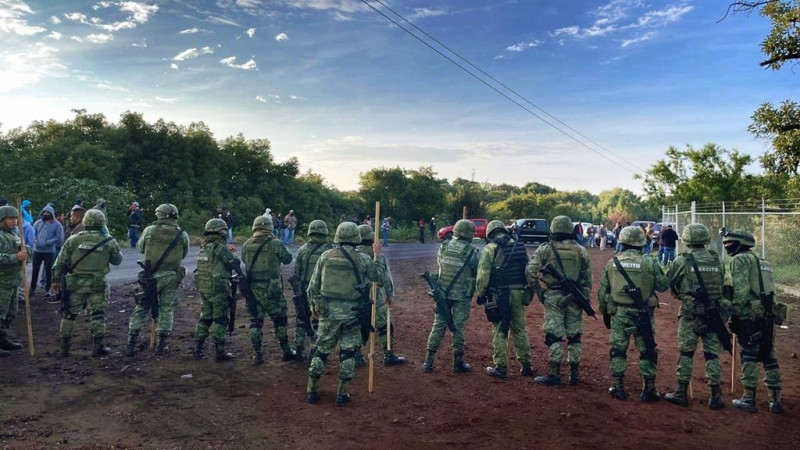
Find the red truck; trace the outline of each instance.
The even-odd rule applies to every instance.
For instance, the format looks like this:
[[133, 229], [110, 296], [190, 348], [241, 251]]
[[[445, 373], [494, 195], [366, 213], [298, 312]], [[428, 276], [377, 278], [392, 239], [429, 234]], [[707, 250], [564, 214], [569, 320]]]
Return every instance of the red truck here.
[[[478, 218], [471, 219], [467, 219], [474, 223], [476, 227], [476, 230], [473, 238], [485, 238], [486, 234], [486, 228], [488, 223], [488, 219]], [[441, 228], [438, 232], [438, 237], [443, 240], [452, 238], [454, 225], [450, 225]]]

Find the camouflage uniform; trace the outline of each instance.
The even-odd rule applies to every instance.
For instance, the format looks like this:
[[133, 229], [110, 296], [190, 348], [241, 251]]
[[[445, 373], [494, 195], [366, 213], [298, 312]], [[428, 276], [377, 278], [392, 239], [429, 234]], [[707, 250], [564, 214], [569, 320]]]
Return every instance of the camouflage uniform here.
[[[174, 310], [179, 304], [178, 292], [181, 282], [187, 271], [180, 263], [188, 253], [189, 245], [189, 238], [187, 233], [181, 230], [177, 223], [178, 211], [174, 205], [168, 204], [162, 204], [156, 210], [157, 221], [144, 229], [136, 245], [137, 249], [144, 255], [144, 261], [149, 261], [152, 267], [160, 260], [172, 242], [177, 238], [177, 243], [164, 258], [154, 275], [158, 297], [158, 317], [156, 325], [156, 330], [158, 338], [156, 350], [156, 354], [162, 355], [168, 350], [166, 342], [173, 329]], [[133, 356], [135, 352], [135, 346], [139, 334], [151, 315], [151, 310], [137, 303], [130, 317], [128, 341], [126, 349], [126, 356]]]
[[[487, 227], [487, 245], [481, 252], [477, 270], [476, 285], [476, 296], [480, 299], [492, 291], [509, 290], [509, 314], [508, 331], [512, 336], [517, 358], [522, 366], [521, 374], [532, 377], [531, 352], [525, 319], [525, 308], [531, 301], [531, 293], [525, 289], [527, 284], [525, 274], [528, 258], [524, 243], [515, 241], [506, 231], [502, 221], [491, 221]], [[493, 367], [487, 367], [486, 371], [489, 375], [499, 378], [505, 378], [507, 374], [507, 361], [508, 333], [503, 330], [502, 321], [493, 322]], [[502, 279], [492, 279], [493, 268], [498, 268], [495, 276]]]
[[[109, 264], [118, 265], [122, 262], [122, 255], [119, 245], [115, 239], [104, 235], [102, 231], [105, 223], [105, 216], [98, 210], [89, 210], [84, 217], [83, 222], [85, 230], [67, 239], [57, 257], [53, 267], [55, 274], [67, 273], [65, 290], [70, 293], [69, 305], [62, 305], [62, 319], [60, 324], [61, 356], [68, 356], [76, 318], [85, 304], [91, 317], [90, 329], [93, 340], [93, 356], [107, 355], [110, 351], [103, 343], [106, 330], [105, 313], [110, 290], [105, 276], [110, 272]], [[111, 239], [93, 251], [78, 262], [90, 250], [105, 239]], [[57, 283], [53, 283], [53, 291], [57, 291], [62, 287]]]
[[283, 286], [281, 274], [281, 264], [289, 264], [292, 259], [292, 255], [279, 239], [274, 238], [273, 227], [271, 221], [261, 215], [255, 219], [252, 227], [254, 235], [244, 243], [242, 249], [242, 256], [252, 291], [257, 300], [257, 317], [250, 317], [251, 323], [249, 333], [254, 352], [254, 364], [263, 363], [262, 332], [264, 318], [267, 314], [273, 322], [275, 335], [283, 352], [282, 361], [289, 361], [294, 360], [295, 354], [289, 346], [287, 333], [288, 313], [287, 301], [283, 294]]
[[[643, 378], [644, 386], [641, 399], [646, 402], [659, 400], [659, 396], [655, 389], [657, 358], [653, 362], [647, 358], [644, 338], [636, 333], [635, 319], [639, 310], [633, 306], [634, 300], [624, 292], [627, 282], [612, 260], [605, 265], [598, 293], [600, 311], [603, 315], [606, 326], [610, 328], [610, 366], [614, 383], [610, 392], [615, 398], [622, 399], [627, 397], [623, 383], [627, 365], [627, 352], [632, 335], [636, 349], [640, 352], [639, 369]], [[654, 308], [659, 304], [655, 292], [662, 292], [668, 289], [669, 281], [656, 261], [649, 255], [643, 255], [640, 250], [645, 243], [644, 235], [639, 227], [629, 226], [624, 228], [620, 234], [620, 240], [623, 250], [616, 257], [637, 288], [641, 290], [643, 300], [647, 306], [653, 335], [655, 340]]]
[[[382, 279], [385, 268], [379, 262], [375, 263], [366, 255], [356, 250], [355, 246], [362, 241], [356, 224], [351, 222], [343, 222], [337, 229], [334, 239], [334, 244], [340, 244], [322, 254], [317, 263], [310, 281], [307, 293], [313, 313], [320, 318], [316, 341], [316, 349], [310, 365], [307, 392], [307, 403], [318, 403], [317, 387], [329, 354], [339, 345], [340, 351], [340, 368], [336, 404], [341, 406], [349, 402], [349, 385], [355, 371], [354, 353], [362, 346], [362, 340], [358, 314], [358, 310], [364, 306], [361, 292], [357, 288], [359, 279], [363, 284], [369, 281], [378, 282]], [[354, 261], [355, 267], [348, 259], [345, 254]]]
[[[328, 241], [327, 237], [328, 231], [325, 221], [315, 220], [309, 224], [308, 234], [308, 242], [302, 245], [298, 250], [294, 266], [294, 277], [299, 281], [302, 292], [306, 293], [315, 266], [319, 258], [324, 252], [334, 247]], [[294, 338], [294, 344], [297, 360], [302, 361], [305, 348], [305, 342], [307, 338], [311, 340], [313, 346], [313, 339], [308, 336], [300, 320], [296, 318]], [[307, 295], [305, 300], [308, 301]]]
[[767, 295], [773, 295], [775, 286], [772, 265], [749, 251], [755, 244], [755, 239], [747, 230], [735, 230], [731, 232], [724, 232], [723, 244], [731, 257], [728, 261], [724, 293], [732, 302], [732, 319], [731, 328], [736, 334], [739, 345], [742, 368], [741, 382], [744, 389], [744, 394], [741, 399], [733, 400], [734, 407], [752, 412], [756, 412], [755, 397], [759, 374], [758, 361], [763, 364], [765, 372], [765, 383], [769, 392], [769, 411], [777, 413], [784, 412], [780, 398], [781, 378], [774, 344], [775, 328], [772, 329], [773, 343], [770, 352], [762, 351], [763, 324], [767, 313], [758, 293], [763, 291]]
[[550, 242], [541, 245], [534, 253], [526, 269], [527, 282], [539, 296], [545, 308], [545, 317], [542, 329], [545, 334], [544, 344], [548, 346], [550, 369], [549, 374], [535, 379], [538, 385], [557, 386], [561, 384], [560, 369], [563, 357], [563, 341], [566, 337], [571, 384], [578, 384], [578, 369], [582, 354], [581, 338], [583, 329], [583, 311], [552, 275], [542, 275], [541, 280], [546, 285], [543, 292], [539, 284], [540, 275], [539, 270], [549, 264], [562, 273], [562, 268], [556, 259], [555, 250], [562, 260], [564, 275], [575, 282], [588, 299], [592, 284], [590, 260], [587, 250], [575, 242], [570, 218], [566, 216], [559, 216], [554, 218], [551, 224], [552, 237]]
[[18, 289], [22, 280], [20, 262], [18, 255], [20, 251], [20, 238], [13, 233], [14, 228], [14, 219], [19, 217], [17, 210], [11, 206], [1, 206], [0, 211], [0, 356], [10, 356], [9, 350], [14, 350], [22, 348], [21, 344], [9, 341], [7, 333], [11, 323], [18, 313]]
[[223, 219], [211, 219], [205, 224], [204, 242], [197, 257], [197, 267], [195, 277], [196, 286], [201, 298], [201, 306], [200, 317], [195, 330], [195, 348], [194, 355], [195, 359], [200, 359], [204, 350], [204, 343], [209, 334], [209, 330], [215, 345], [215, 361], [223, 361], [228, 360], [233, 356], [225, 351], [225, 334], [229, 320], [231, 288], [231, 272], [233, 267], [240, 264], [238, 259], [227, 246], [227, 226]]
[[[464, 332], [466, 324], [470, 314], [471, 300], [475, 290], [475, 280], [479, 257], [478, 251], [472, 244], [472, 240], [475, 230], [474, 222], [462, 219], [455, 224], [453, 234], [453, 239], [444, 241], [439, 249], [437, 257], [438, 267], [438, 283], [441, 289], [446, 290], [462, 267], [466, 266], [447, 294], [447, 303], [450, 308], [455, 330], [452, 337], [452, 344], [454, 359], [453, 372], [458, 373], [467, 372], [471, 367], [463, 361], [465, 345]], [[447, 323], [446, 317], [434, 308], [434, 322], [427, 343], [427, 355], [422, 369], [427, 372], [432, 372], [435, 354], [439, 347], [446, 331]]]
[[[705, 375], [712, 394], [708, 404], [710, 409], [718, 409], [724, 406], [720, 385], [721, 371], [719, 356], [722, 346], [719, 336], [710, 329], [704, 306], [694, 293], [700, 286], [697, 276], [701, 277], [708, 294], [708, 300], [716, 306], [714, 313], [721, 312], [723, 323], [727, 322], [730, 301], [722, 300], [722, 289], [725, 270], [718, 254], [704, 247], [710, 237], [708, 229], [703, 224], [690, 224], [683, 229], [682, 240], [689, 248], [688, 252], [680, 254], [670, 266], [668, 276], [672, 293], [683, 303], [679, 311], [678, 338], [678, 349], [680, 353], [676, 371], [678, 390], [674, 393], [666, 394], [665, 399], [670, 402], [682, 406], [688, 406], [687, 390], [693, 371], [693, 359], [699, 339], [702, 339], [702, 350], [706, 362]], [[692, 261], [696, 263], [700, 273], [695, 272]]]

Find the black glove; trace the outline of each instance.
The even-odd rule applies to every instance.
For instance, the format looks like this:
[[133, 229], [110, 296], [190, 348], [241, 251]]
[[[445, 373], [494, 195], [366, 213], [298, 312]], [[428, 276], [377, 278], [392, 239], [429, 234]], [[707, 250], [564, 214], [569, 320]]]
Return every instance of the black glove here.
[[482, 305], [486, 304], [488, 300], [488, 296], [487, 295], [477, 296], [477, 303], [478, 305]]
[[607, 329], [611, 329], [611, 316], [607, 314], [604, 314], [603, 317], [603, 322], [605, 326]]

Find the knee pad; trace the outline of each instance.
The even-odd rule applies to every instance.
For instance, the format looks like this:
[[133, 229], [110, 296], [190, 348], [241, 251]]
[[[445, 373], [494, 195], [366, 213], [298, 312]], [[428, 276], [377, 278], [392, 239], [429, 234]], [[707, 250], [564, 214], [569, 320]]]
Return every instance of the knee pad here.
[[612, 348], [609, 353], [610, 359], [619, 358], [626, 359], [627, 357], [626, 351], [627, 350], [623, 349]]
[[741, 358], [742, 362], [757, 362], [758, 360], [758, 356], [757, 352], [753, 352], [742, 350], [741, 353]]
[[339, 356], [340, 358], [340, 362], [344, 362], [345, 360], [355, 358], [356, 352], [355, 350], [349, 350], [341, 349], [340, 352]]
[[288, 323], [288, 319], [286, 316], [282, 316], [274, 319], [273, 320], [275, 327], [286, 327]]
[[103, 311], [95, 311], [91, 313], [91, 319], [94, 320], [104, 320], [105, 316], [105, 312]]
[[775, 370], [779, 369], [778, 361], [774, 359], [765, 359], [764, 362], [764, 369], [767, 370]]
[[[683, 357], [685, 357], [689, 359], [693, 359], [694, 353], [694, 351], [683, 351], [685, 352], [680, 352], [680, 356]], [[706, 359], [708, 359], [707, 357]]]
[[718, 359], [718, 355], [708, 352], [704, 352], [703, 354], [706, 361], [710, 361]]
[[213, 323], [214, 323], [221, 326], [226, 327], [229, 321], [229, 318], [227, 317], [218, 317], [220, 318], [213, 319]]
[[563, 339], [552, 334], [546, 332], [544, 344], [545, 343], [548, 347], [556, 343], [560, 343]]
[[329, 355], [330, 354], [325, 353], [321, 353], [314, 350], [314, 357], [316, 357], [320, 358], [323, 362], [327, 362]]
[[581, 334], [579, 333], [575, 335], [570, 337], [567, 337], [567, 343], [570, 344], [580, 344], [581, 342]]
[[250, 327], [251, 329], [255, 328], [259, 328], [259, 329], [263, 328], [264, 320], [263, 318], [259, 319], [253, 319], [249, 320], [251, 321]]
[[200, 318], [198, 322], [200, 324], [206, 325], [204, 326], [209, 327], [212, 325], [213, 321], [212, 319], [206, 319]]

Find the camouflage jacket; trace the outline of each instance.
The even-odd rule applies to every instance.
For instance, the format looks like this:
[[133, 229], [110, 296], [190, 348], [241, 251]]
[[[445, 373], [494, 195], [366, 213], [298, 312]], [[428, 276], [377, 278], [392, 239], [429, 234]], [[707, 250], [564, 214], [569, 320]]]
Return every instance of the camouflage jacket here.
[[[655, 294], [656, 291], [661, 292], [666, 291], [669, 287], [669, 280], [655, 260], [648, 255], [642, 255], [640, 251], [635, 249], [628, 249], [617, 255], [617, 257], [623, 265], [629, 264], [638, 265], [635, 270], [625, 270], [636, 286], [642, 290], [642, 297], [649, 307], [654, 307], [658, 305], [658, 300]], [[617, 269], [612, 259], [605, 264], [598, 291], [599, 308], [602, 314], [608, 314], [610, 304], [633, 305], [633, 300], [623, 291], [627, 283]]]
[[722, 298], [722, 292], [725, 273], [725, 267], [718, 254], [705, 248], [689, 248], [688, 253], [681, 253], [671, 265], [667, 275], [671, 291], [682, 303], [678, 316], [691, 318], [698, 302], [692, 292], [700, 287], [697, 276], [692, 265], [686, 255], [691, 255], [696, 262], [708, 294], [709, 300], [719, 306], [724, 315], [729, 314], [731, 302]]
[[[109, 264], [119, 265], [123, 258], [118, 242], [113, 238], [81, 260], [71, 273], [67, 275], [67, 281], [70, 291], [77, 292], [96, 292], [105, 288], [106, 284], [105, 277], [110, 271]], [[57, 257], [52, 271], [56, 274], [66, 273], [82, 257], [96, 245], [107, 238], [101, 231], [94, 229], [81, 232], [67, 239]]]
[[20, 263], [17, 259], [17, 254], [20, 248], [20, 240], [12, 231], [4, 228], [0, 228], [0, 284], [20, 285], [21, 281], [21, 267]]
[[[292, 256], [288, 249], [283, 245], [279, 239], [275, 239], [272, 233], [268, 232], [256, 231], [251, 238], [244, 243], [242, 249], [242, 259], [245, 264], [246, 273], [251, 282], [263, 282], [263, 281], [280, 279], [281, 272], [280, 268], [281, 264], [288, 264], [292, 261]], [[262, 244], [265, 244], [254, 265], [255, 253]]]
[[[526, 269], [526, 277], [530, 288], [539, 295], [544, 294], [539, 282], [540, 278], [545, 285], [544, 293], [551, 289], [558, 289], [559, 285], [556, 279], [549, 275], [543, 276], [538, 271], [547, 264], [551, 264], [557, 271], [561, 272], [561, 268], [558, 263], [553, 248], [557, 248], [565, 267], [566, 275], [577, 284], [588, 298], [592, 283], [590, 259], [587, 250], [571, 239], [559, 241], [551, 242], [540, 245], [532, 256]], [[568, 257], [568, 253], [578, 254], [575, 259]]]
[[329, 243], [326, 237], [311, 235], [308, 242], [304, 244], [299, 248], [295, 261], [293, 275], [301, 281], [303, 291], [307, 291], [310, 280], [317, 262], [322, 253], [333, 248], [333, 244]]
[[[379, 295], [384, 294], [390, 298], [394, 297], [394, 284], [391, 271], [388, 265], [388, 261], [384, 254], [379, 254], [377, 261], [385, 267], [384, 274], [381, 281], [378, 282], [379, 290]], [[374, 260], [374, 253], [371, 245], [367, 246], [359, 246], [358, 249], [369, 257]]]
[[472, 244], [470, 239], [454, 238], [443, 242], [439, 249], [437, 257], [438, 269], [438, 283], [442, 290], [446, 289], [462, 267], [467, 265], [453, 285], [448, 295], [448, 300], [455, 301], [470, 301], [475, 291], [475, 283], [479, 258], [479, 252]]
[[[337, 245], [322, 254], [316, 265], [310, 281], [307, 293], [309, 301], [313, 311], [318, 311], [324, 302], [330, 301], [343, 302], [360, 302], [361, 294], [358, 283], [380, 282], [384, 275], [385, 267], [380, 261], [374, 262], [367, 255], [348, 245]], [[355, 264], [358, 276], [349, 260], [344, 256], [343, 252], [347, 253]]]

